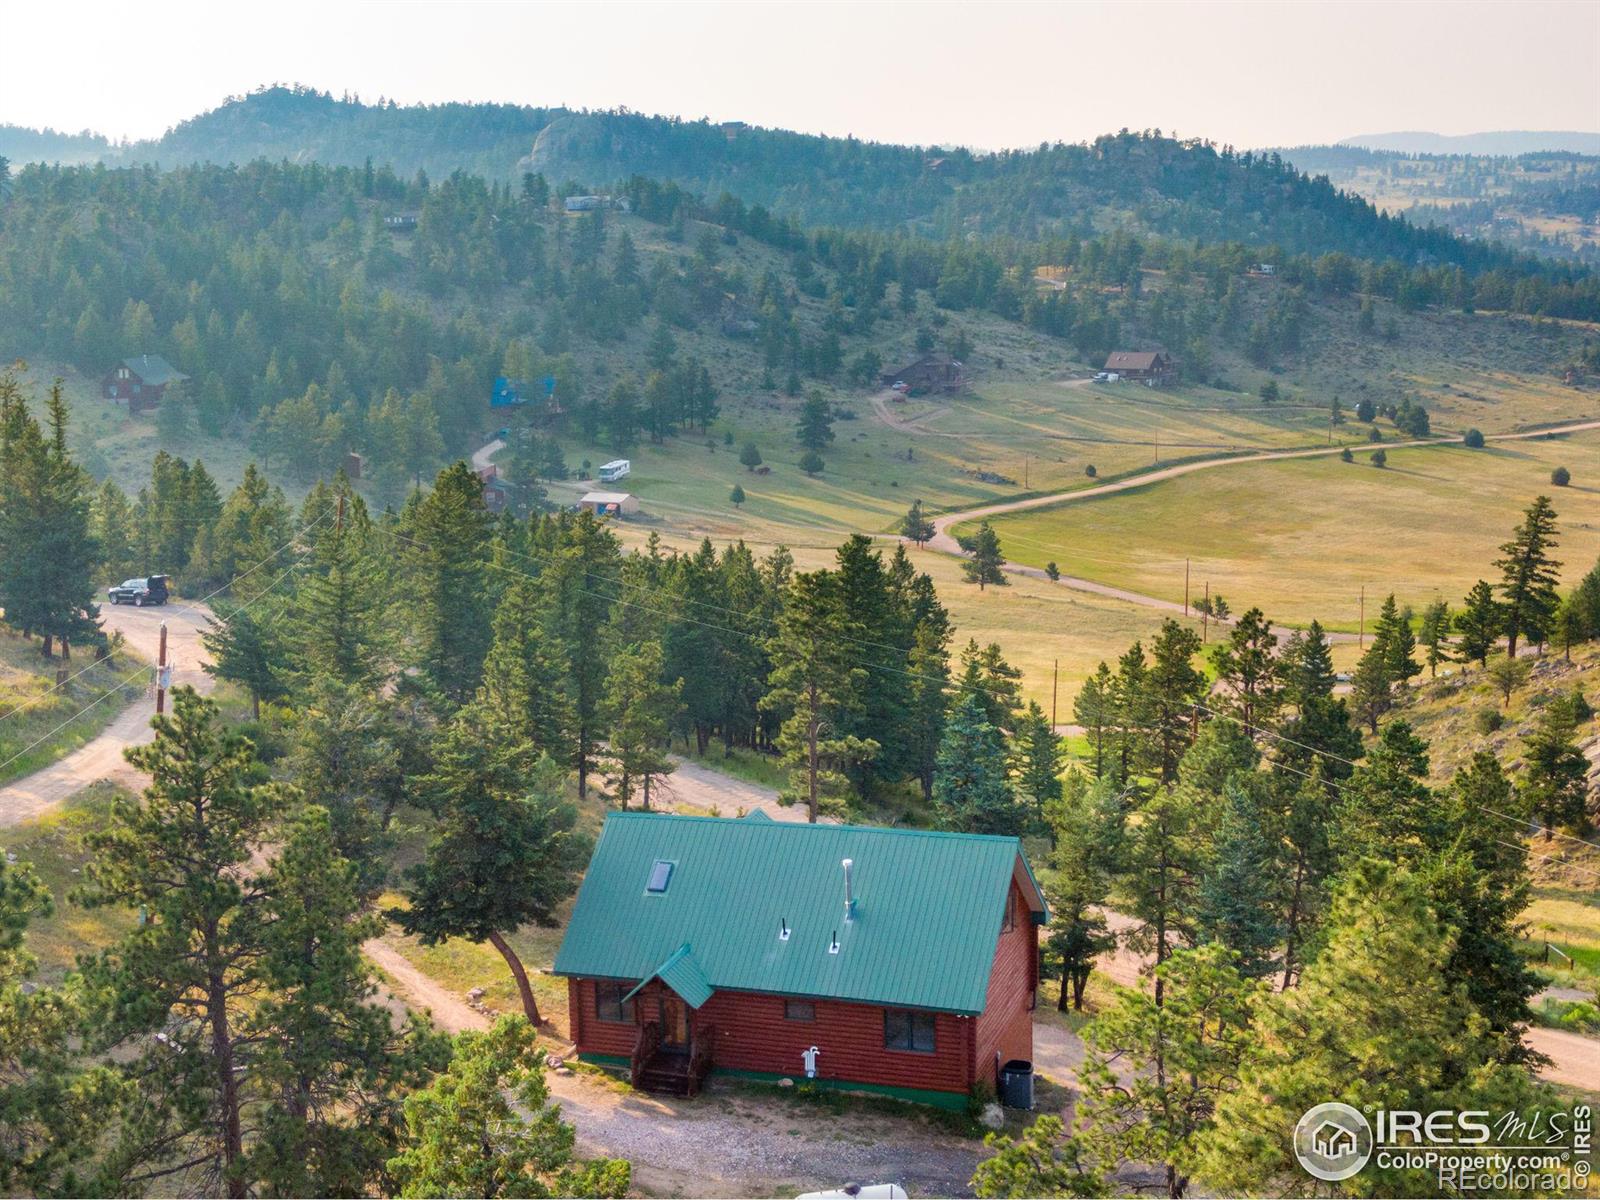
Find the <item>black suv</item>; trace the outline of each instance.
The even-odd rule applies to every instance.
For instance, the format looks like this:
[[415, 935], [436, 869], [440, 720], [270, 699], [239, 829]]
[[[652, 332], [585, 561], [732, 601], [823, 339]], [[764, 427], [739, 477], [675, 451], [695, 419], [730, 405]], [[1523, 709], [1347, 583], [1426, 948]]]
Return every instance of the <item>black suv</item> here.
[[165, 604], [169, 599], [168, 576], [154, 575], [149, 577], [128, 579], [120, 584], [108, 588], [108, 598], [113, 605], [130, 604], [137, 606]]

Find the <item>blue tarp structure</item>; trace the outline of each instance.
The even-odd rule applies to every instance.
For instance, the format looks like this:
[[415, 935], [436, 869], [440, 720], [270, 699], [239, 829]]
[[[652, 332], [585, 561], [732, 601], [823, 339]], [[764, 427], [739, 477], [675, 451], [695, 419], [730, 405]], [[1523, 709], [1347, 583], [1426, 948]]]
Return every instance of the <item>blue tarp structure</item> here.
[[[489, 405], [493, 408], [517, 406], [528, 402], [527, 385], [524, 381], [502, 377], [495, 377]], [[538, 381], [538, 387], [542, 390], [546, 401], [553, 396], [556, 382], [554, 376], [547, 376]]]

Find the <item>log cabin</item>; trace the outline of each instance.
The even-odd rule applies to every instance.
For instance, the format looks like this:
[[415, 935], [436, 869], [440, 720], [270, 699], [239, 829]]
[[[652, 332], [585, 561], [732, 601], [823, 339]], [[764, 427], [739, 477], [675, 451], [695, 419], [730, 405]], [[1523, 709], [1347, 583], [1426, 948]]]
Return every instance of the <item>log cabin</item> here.
[[553, 968], [569, 982], [570, 1036], [581, 1060], [628, 1071], [640, 1088], [693, 1096], [710, 1072], [771, 1081], [812, 1077], [819, 1086], [873, 1092], [959, 1110], [978, 1086], [995, 1086], [1002, 1062], [1032, 1059], [1032, 1019], [1039, 979], [1038, 930], [1048, 917], [1045, 902], [1017, 838], [915, 830], [777, 822], [758, 811], [738, 820], [631, 812], [607, 816]]
[[159, 354], [144, 354], [121, 360], [102, 380], [102, 394], [105, 399], [126, 404], [131, 416], [158, 407], [169, 385], [186, 381], [188, 377], [177, 370]]

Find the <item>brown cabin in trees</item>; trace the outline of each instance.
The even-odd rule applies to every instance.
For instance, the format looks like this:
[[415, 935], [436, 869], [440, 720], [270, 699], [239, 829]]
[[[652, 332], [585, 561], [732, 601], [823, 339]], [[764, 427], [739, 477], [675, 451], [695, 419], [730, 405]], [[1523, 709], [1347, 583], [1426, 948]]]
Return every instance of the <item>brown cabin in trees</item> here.
[[1118, 373], [1124, 380], [1139, 381], [1160, 384], [1169, 381], [1175, 372], [1175, 361], [1164, 352], [1114, 352], [1108, 355], [1103, 371]]
[[819, 1086], [876, 1092], [952, 1108], [963, 1108], [974, 1086], [995, 1085], [1003, 1063], [1032, 1058], [1032, 1018], [1038, 983], [1038, 931], [1047, 909], [1017, 839], [914, 830], [777, 822], [758, 812], [740, 820], [631, 812], [607, 817], [553, 970], [569, 980], [570, 1035], [582, 1059], [630, 1070], [636, 1087], [693, 1095], [711, 1071], [761, 1079], [814, 1077]]
[[102, 380], [102, 394], [105, 399], [127, 405], [131, 416], [159, 406], [168, 385], [188, 380], [187, 376], [178, 371], [160, 355], [145, 354], [121, 360]]

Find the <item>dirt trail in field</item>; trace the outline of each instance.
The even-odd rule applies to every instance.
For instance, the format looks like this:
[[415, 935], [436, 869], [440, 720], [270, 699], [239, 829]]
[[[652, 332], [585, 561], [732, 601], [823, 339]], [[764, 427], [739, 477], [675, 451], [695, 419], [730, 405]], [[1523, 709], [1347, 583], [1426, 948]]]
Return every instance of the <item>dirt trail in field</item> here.
[[[965, 556], [951, 531], [952, 526], [1003, 514], [1075, 503], [1142, 488], [1196, 472], [1273, 461], [1324, 457], [1340, 454], [1345, 447], [1322, 447], [1204, 458], [1161, 468], [1087, 488], [989, 504], [934, 517], [935, 534], [927, 546], [958, 557]], [[1171, 613], [1184, 613], [1183, 604], [1080, 577], [1063, 575], [1053, 582], [1065, 587]], [[1600, 429], [1600, 420], [1589, 420], [1535, 430], [1486, 435], [1486, 442], [1528, 440]], [[1002, 566], [1006, 572], [1043, 580], [1050, 579], [1043, 569], [1006, 561]], [[1460, 444], [1436, 439], [1423, 439], [1383, 444], [1385, 450]], [[1359, 635], [1335, 632], [1326, 635], [1331, 642], [1355, 642]], [[1272, 631], [1283, 639], [1293, 631], [1287, 626]]]
[[[123, 748], [148, 742], [154, 737], [149, 723], [154, 710], [153, 668], [132, 671], [121, 686], [102, 695], [95, 703], [127, 706], [96, 738], [58, 761], [0, 789], [0, 828], [31, 819], [64, 802], [69, 796], [100, 780], [111, 779], [137, 789], [144, 778], [122, 758]], [[106, 632], [120, 632], [135, 653], [153, 663], [156, 659], [160, 624], [168, 625], [168, 655], [173, 667], [173, 686], [189, 685], [206, 694], [215, 682], [202, 668], [206, 658], [200, 636], [211, 614], [207, 607], [197, 604], [149, 608], [103, 605], [101, 615]]]

